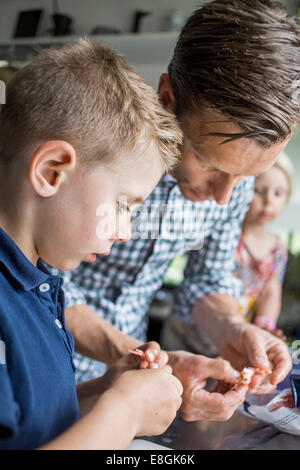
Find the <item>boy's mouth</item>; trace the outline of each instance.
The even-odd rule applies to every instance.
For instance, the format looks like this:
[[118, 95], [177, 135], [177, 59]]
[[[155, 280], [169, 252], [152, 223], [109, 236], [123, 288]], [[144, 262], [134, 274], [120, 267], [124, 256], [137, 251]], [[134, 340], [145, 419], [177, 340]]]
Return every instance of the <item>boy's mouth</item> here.
[[108, 256], [110, 253], [110, 251], [105, 251], [107, 252], [93, 253], [89, 255], [88, 256], [86, 260], [87, 262], [94, 263], [96, 261], [97, 255], [98, 254], [104, 256]]

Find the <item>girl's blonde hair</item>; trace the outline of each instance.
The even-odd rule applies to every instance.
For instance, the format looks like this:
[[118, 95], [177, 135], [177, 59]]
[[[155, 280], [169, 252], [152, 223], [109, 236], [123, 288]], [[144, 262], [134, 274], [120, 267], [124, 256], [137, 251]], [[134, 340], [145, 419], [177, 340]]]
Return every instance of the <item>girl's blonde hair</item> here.
[[272, 167], [280, 169], [284, 174], [288, 183], [288, 200], [290, 197], [292, 192], [293, 166], [291, 162], [290, 158], [286, 152], [282, 151], [278, 156], [274, 163]]

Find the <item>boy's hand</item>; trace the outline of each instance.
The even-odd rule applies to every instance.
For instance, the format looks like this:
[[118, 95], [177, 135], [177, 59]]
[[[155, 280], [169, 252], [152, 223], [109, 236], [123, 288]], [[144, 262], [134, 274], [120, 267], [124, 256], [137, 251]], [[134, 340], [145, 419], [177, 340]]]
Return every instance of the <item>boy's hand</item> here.
[[143, 436], [158, 435], [164, 432], [169, 426], [175, 417], [177, 411], [181, 405], [181, 396], [183, 392], [182, 386], [178, 379], [172, 375], [170, 366], [166, 365], [161, 369], [153, 370], [149, 369], [145, 370], [135, 370], [124, 372], [113, 385], [112, 389], [121, 395], [121, 399], [126, 401], [130, 410], [132, 410], [132, 420], [135, 422], [136, 436]]
[[168, 360], [168, 354], [160, 349], [160, 345], [155, 342], [148, 342], [138, 347], [135, 351], [141, 351], [141, 353], [136, 354], [130, 353], [114, 363], [114, 364], [110, 366], [104, 377], [109, 386], [123, 373], [126, 371], [136, 369], [158, 369], [162, 368], [167, 364]]
[[160, 345], [154, 341], [143, 344], [134, 350], [129, 350], [129, 354], [137, 356], [140, 358], [139, 363], [139, 368], [144, 369], [150, 368], [151, 369], [158, 368], [162, 368], [168, 361], [168, 354], [160, 349]]

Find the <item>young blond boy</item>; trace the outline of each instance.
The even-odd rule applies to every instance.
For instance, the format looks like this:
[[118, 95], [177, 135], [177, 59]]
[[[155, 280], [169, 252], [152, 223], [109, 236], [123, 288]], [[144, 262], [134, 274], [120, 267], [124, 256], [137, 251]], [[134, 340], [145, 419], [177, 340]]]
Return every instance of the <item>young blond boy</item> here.
[[[160, 353], [158, 344], [151, 343], [142, 347], [150, 364], [149, 370], [130, 370], [115, 379], [113, 369], [102, 379], [80, 385], [76, 393], [72, 356], [73, 340], [64, 323], [64, 305], [61, 279], [46, 272], [38, 258], [60, 269], [75, 269], [83, 260], [92, 262], [97, 254], [106, 254], [113, 243], [130, 237], [130, 211], [146, 198], [166, 170], [176, 161], [181, 135], [172, 115], [161, 108], [154, 93], [121, 57], [102, 45], [82, 40], [74, 44], [47, 50], [16, 75], [7, 88], [6, 104], [2, 106], [0, 117], [0, 388], [0, 449], [27, 449], [31, 448], [64, 449], [96, 449], [125, 448], [135, 435], [148, 435], [162, 433], [173, 419], [181, 403], [182, 386], [166, 364], [166, 353]], [[138, 368], [136, 359], [123, 358], [123, 368]], [[118, 208], [119, 200], [128, 201], [127, 207]], [[81, 419], [80, 409], [91, 410]], [[110, 208], [110, 218], [103, 212], [101, 208]], [[125, 210], [125, 217], [119, 214]]]

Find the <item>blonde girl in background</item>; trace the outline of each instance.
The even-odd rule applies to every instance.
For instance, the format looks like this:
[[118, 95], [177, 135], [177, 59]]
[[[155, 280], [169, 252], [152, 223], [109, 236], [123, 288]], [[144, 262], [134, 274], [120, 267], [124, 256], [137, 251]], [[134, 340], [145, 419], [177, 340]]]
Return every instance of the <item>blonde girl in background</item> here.
[[241, 314], [249, 321], [281, 338], [285, 339], [283, 332], [276, 325], [281, 310], [282, 298], [282, 285], [285, 273], [287, 261], [287, 251], [279, 237], [267, 229], [266, 225], [278, 217], [288, 202], [292, 189], [292, 167], [289, 157], [283, 151], [278, 157], [274, 165], [267, 171], [257, 177], [255, 181], [255, 188], [253, 200], [247, 213], [242, 228], [242, 233], [236, 253], [237, 265], [237, 275], [242, 282], [242, 294], [239, 301], [239, 307]]

